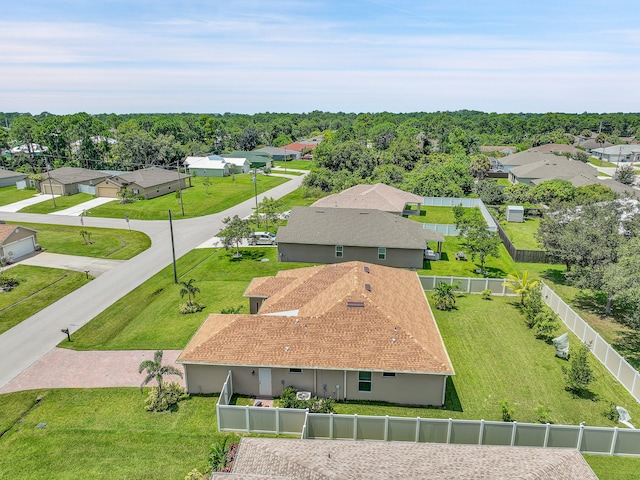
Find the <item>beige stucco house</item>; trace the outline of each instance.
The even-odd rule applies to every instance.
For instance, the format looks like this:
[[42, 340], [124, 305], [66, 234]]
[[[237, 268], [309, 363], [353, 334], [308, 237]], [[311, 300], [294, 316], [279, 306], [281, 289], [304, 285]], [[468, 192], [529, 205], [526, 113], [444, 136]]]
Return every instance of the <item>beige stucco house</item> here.
[[423, 267], [424, 253], [429, 241], [439, 251], [444, 238], [442, 234], [424, 228], [422, 224], [391, 213], [373, 209], [302, 207], [293, 207], [286, 226], [280, 227], [277, 233], [278, 251], [280, 261], [319, 263], [327, 264], [351, 261], [364, 261], [392, 267], [419, 269]]
[[11, 260], [16, 259], [34, 252], [38, 248], [37, 237], [37, 231], [29, 228], [18, 225], [14, 225], [0, 224], [0, 256]]
[[145, 199], [149, 199], [177, 191], [191, 185], [191, 179], [190, 175], [185, 174], [156, 167], [150, 167], [109, 177], [96, 185], [96, 195], [99, 197], [117, 198], [120, 190], [125, 189], [130, 190], [137, 195], [141, 195]]
[[423, 202], [424, 198], [418, 195], [403, 191], [399, 189], [380, 183], [372, 185], [366, 184], [355, 185], [337, 194], [333, 194], [318, 200], [312, 205], [313, 207], [334, 208], [348, 208], [371, 209], [379, 210], [399, 215], [414, 215], [418, 213]]
[[42, 194], [67, 195], [72, 195], [84, 191], [88, 193], [94, 193], [92, 188], [105, 179], [112, 175], [105, 172], [75, 167], [63, 167], [47, 172], [45, 178], [39, 182], [39, 189]]
[[321, 397], [330, 397], [342, 400], [371, 400], [420, 405], [443, 405], [446, 380], [454, 371], [421, 284], [415, 272], [359, 262], [337, 264], [281, 271], [274, 277], [254, 278], [243, 296], [249, 297], [251, 314], [237, 315], [212, 314], [208, 317], [177, 359], [184, 367], [187, 388], [190, 393], [211, 393], [219, 391], [231, 371], [234, 392], [245, 395], [276, 396], [286, 387], [293, 386]]

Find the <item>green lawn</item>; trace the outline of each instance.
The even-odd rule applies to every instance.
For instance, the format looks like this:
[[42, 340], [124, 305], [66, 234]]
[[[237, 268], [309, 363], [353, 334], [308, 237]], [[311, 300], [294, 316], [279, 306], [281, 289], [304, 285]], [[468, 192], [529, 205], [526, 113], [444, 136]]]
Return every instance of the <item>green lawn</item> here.
[[507, 234], [509, 238], [516, 248], [520, 250], [542, 250], [536, 238], [540, 223], [540, 218], [536, 217], [532, 218], [526, 218], [524, 222], [502, 222], [501, 225], [503, 229]]
[[497, 185], [505, 187], [511, 185], [511, 183], [508, 178], [497, 178], [496, 181]]
[[594, 157], [590, 157], [589, 159], [589, 163], [595, 166], [600, 167], [616, 167], [616, 164], [606, 161]]
[[26, 207], [20, 210], [20, 213], [46, 214], [66, 209], [96, 198], [96, 196], [85, 193], [79, 193], [74, 195], [55, 197], [55, 202], [56, 206], [54, 207], [52, 199], [50, 195], [48, 200]]
[[[84, 226], [74, 226], [26, 223], [19, 224], [37, 230], [38, 243], [49, 253], [55, 253], [121, 260], [130, 259], [150, 247], [151, 241], [147, 235], [141, 232], [118, 229], [99, 228], [90, 226], [90, 220], [86, 220]], [[81, 229], [91, 233], [91, 244], [85, 244], [80, 233]]]
[[421, 207], [420, 215], [410, 216], [408, 218], [422, 223], [445, 224], [455, 224], [455, 219], [452, 207], [424, 206]]
[[[75, 333], [73, 343], [63, 342], [58, 346], [80, 350], [155, 349], [182, 349], [209, 313], [218, 313], [224, 308], [241, 306], [248, 312], [248, 299], [241, 297], [253, 277], [276, 275], [277, 271], [308, 266], [310, 264], [277, 262], [277, 249], [272, 247], [243, 249], [242, 259], [232, 259], [233, 250], [196, 249], [181, 258], [177, 263], [180, 281], [196, 280], [195, 285], [201, 290], [195, 300], [207, 306], [204, 310], [196, 314], [183, 315], [179, 313], [179, 305], [185, 301], [179, 295], [181, 287], [173, 283], [173, 269], [169, 266], [112, 305]], [[263, 257], [271, 260], [263, 263]]]
[[[520, 422], [536, 422], [535, 408], [540, 404], [552, 408], [550, 418], [555, 423], [576, 425], [584, 421], [587, 425], [614, 426], [602, 414], [610, 401], [629, 409], [632, 417], [640, 418], [640, 406], [613, 378], [595, 358], [591, 356], [591, 363], [596, 379], [590, 388], [595, 397], [591, 399], [576, 398], [566, 391], [561, 367], [567, 362], [556, 357], [554, 347], [536, 339], [527, 327], [513, 297], [494, 297], [490, 300], [484, 300], [478, 295], [464, 295], [457, 298], [457, 309], [450, 312], [434, 310], [438, 325], [456, 373], [448, 384], [446, 408], [407, 408], [385, 405], [338, 404], [337, 409], [340, 413], [348, 413], [469, 419], [501, 420], [500, 403], [507, 398], [515, 411], [515, 419]], [[579, 341], [572, 336], [571, 342]]]
[[[217, 397], [195, 396], [181, 403], [177, 412], [158, 414], [145, 412], [143, 405], [146, 395], [137, 388], [112, 388], [108, 389], [68, 389], [31, 391], [0, 395], [0, 424], [3, 430], [13, 425], [0, 441], [0, 478], [37, 478], [60, 479], [97, 478], [140, 479], [182, 479], [194, 468], [206, 471], [207, 455], [212, 445], [222, 436], [233, 436], [217, 432], [215, 405]], [[37, 428], [38, 423], [46, 423], [46, 428]], [[43, 398], [39, 403], [34, 400], [39, 396]], [[28, 411], [21, 421], [19, 416]]]
[[288, 210], [295, 206], [309, 206], [325, 195], [317, 196], [318, 190], [314, 189], [311, 190], [303, 187], [304, 188], [299, 188], [281, 198], [280, 201], [283, 206], [283, 210]]
[[[313, 161], [309, 160], [287, 160], [286, 163], [286, 169], [292, 168], [290, 169], [305, 170], [310, 170], [314, 165]], [[285, 161], [273, 161], [273, 165], [280, 167], [285, 168]]]
[[17, 265], [6, 271], [6, 275], [17, 278], [21, 283], [11, 291], [0, 293], [0, 335], [19, 323], [78, 288], [89, 282], [84, 273], [50, 268], [22, 265]]
[[16, 186], [9, 186], [0, 188], [0, 205], [6, 205], [33, 197], [34, 195], [38, 193], [35, 189], [30, 189], [18, 190]]
[[631, 457], [592, 455], [583, 455], [585, 459], [600, 480], [627, 480], [640, 478], [640, 458], [635, 457]]
[[[464, 261], [455, 260], [455, 254], [459, 251], [467, 251], [464, 247], [463, 240], [458, 237], [447, 236], [443, 244], [441, 260], [437, 261], [424, 261], [424, 269], [417, 271], [421, 275], [448, 276], [469, 277], [481, 277], [485, 276], [476, 272], [480, 265], [476, 258], [475, 262], [471, 260], [470, 254], [466, 253], [468, 260]], [[516, 272], [518, 269], [517, 264], [511, 258], [503, 245], [499, 245], [499, 258], [487, 257], [485, 267], [489, 277], [498, 278], [505, 278], [507, 274]], [[437, 245], [435, 242], [430, 242], [429, 246], [436, 251]]]
[[[125, 218], [127, 214], [131, 219], [154, 220], [163, 220], [168, 219], [168, 210], [172, 211], [173, 217], [177, 219], [196, 217], [220, 212], [254, 196], [255, 192], [251, 174], [239, 174], [233, 176], [221, 178], [209, 178], [211, 184], [208, 188], [203, 184], [204, 177], [191, 178], [193, 186], [182, 190], [185, 216], [182, 217], [180, 199], [173, 193], [148, 200], [143, 200], [128, 204], [122, 204], [114, 202], [93, 208], [87, 213], [91, 217]], [[261, 193], [287, 181], [289, 179], [273, 176], [257, 175], [257, 192]]]

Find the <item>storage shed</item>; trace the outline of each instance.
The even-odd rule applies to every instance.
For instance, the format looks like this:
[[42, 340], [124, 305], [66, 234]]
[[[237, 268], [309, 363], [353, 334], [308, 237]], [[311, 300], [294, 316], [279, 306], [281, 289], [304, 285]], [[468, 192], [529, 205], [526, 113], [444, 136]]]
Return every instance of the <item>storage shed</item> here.
[[506, 218], [508, 222], [524, 222], [524, 206], [507, 206], [506, 214]]

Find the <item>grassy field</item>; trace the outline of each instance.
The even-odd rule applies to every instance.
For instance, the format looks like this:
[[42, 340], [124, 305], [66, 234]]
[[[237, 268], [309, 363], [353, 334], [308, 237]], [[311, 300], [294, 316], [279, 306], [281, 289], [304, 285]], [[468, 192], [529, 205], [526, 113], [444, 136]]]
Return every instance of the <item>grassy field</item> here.
[[[222, 178], [209, 178], [211, 185], [207, 189], [203, 183], [204, 178], [200, 177], [191, 179], [193, 186], [182, 190], [184, 209], [185, 215], [182, 217], [180, 199], [173, 193], [148, 200], [143, 200], [128, 204], [122, 204], [114, 202], [93, 208], [88, 212], [88, 216], [115, 218], [123, 218], [128, 214], [130, 219], [153, 220], [163, 220], [168, 219], [168, 210], [171, 210], [174, 218], [191, 218], [220, 212], [254, 196], [255, 192], [251, 174], [241, 174]], [[285, 178], [272, 176], [258, 175], [257, 180], [257, 189], [259, 194], [289, 180]]]
[[[72, 226], [45, 224], [21, 223], [19, 224], [37, 230], [38, 243], [49, 253], [54, 253], [120, 260], [130, 259], [150, 247], [151, 241], [147, 235], [141, 232], [121, 229], [112, 229], [92, 227], [86, 224], [91, 221], [87, 221], [84, 226]], [[85, 244], [80, 233], [81, 229], [91, 233], [91, 244]]]
[[[286, 163], [286, 168], [288, 169], [307, 170], [311, 170], [314, 164], [313, 161], [307, 160], [287, 160]], [[285, 168], [285, 161], [273, 161], [273, 165], [278, 167]]]
[[22, 190], [18, 190], [16, 186], [9, 186], [0, 188], [0, 205], [6, 205], [33, 197], [34, 195], [38, 193], [36, 190], [30, 190], [26, 189]]
[[96, 196], [85, 193], [79, 193], [74, 195], [55, 197], [56, 207], [53, 206], [53, 202], [50, 196], [48, 200], [26, 207], [20, 210], [20, 213], [46, 214], [66, 209], [80, 204], [96, 198]]
[[305, 188], [299, 188], [286, 195], [280, 199], [284, 210], [289, 210], [293, 206], [309, 206], [323, 196], [315, 196], [318, 192], [315, 190], [310, 190], [314, 195], [309, 195], [309, 190]]
[[589, 159], [589, 163], [597, 167], [616, 167], [616, 164], [606, 161], [594, 157], [590, 157]]
[[455, 219], [452, 207], [422, 206], [421, 208], [420, 215], [410, 216], [408, 218], [422, 223], [445, 224], [455, 224]]
[[[449, 276], [474, 277], [482, 277], [485, 276], [476, 272], [480, 265], [476, 258], [475, 262], [471, 260], [471, 256], [467, 253], [468, 261], [459, 261], [454, 258], [455, 254], [459, 251], [466, 251], [464, 247], [463, 240], [458, 237], [447, 236], [443, 244], [441, 260], [437, 261], [425, 261], [423, 269], [417, 272], [422, 275]], [[503, 245], [499, 245], [499, 258], [487, 257], [484, 269], [488, 272], [487, 276], [495, 278], [504, 278], [508, 274], [518, 271], [518, 265], [511, 258]], [[431, 242], [429, 245], [434, 251], [437, 247], [437, 243]]]
[[520, 223], [514, 222], [505, 222], [501, 223], [502, 228], [507, 234], [509, 238], [517, 249], [522, 250], [542, 250], [535, 236], [537, 234], [540, 223], [540, 218], [536, 217], [534, 218], [526, 218], [524, 222]]
[[[76, 390], [70, 389], [21, 392], [0, 396], [0, 425], [5, 429], [11, 427], [0, 441], [0, 478], [37, 478], [60, 479], [97, 478], [143, 479], [181, 479], [195, 467], [205, 471], [208, 450], [220, 437], [230, 435], [217, 432], [215, 409], [216, 397], [193, 397], [181, 403], [178, 411], [173, 413], [155, 414], [146, 412], [143, 406], [146, 395], [137, 388], [113, 388]], [[46, 423], [46, 428], [35, 428], [40, 423]], [[40, 402], [34, 401], [38, 396], [42, 398]]]
[[24, 265], [17, 265], [6, 271], [6, 275], [15, 277], [20, 281], [19, 285], [9, 292], [0, 293], [0, 334], [6, 331], [51, 304], [90, 281], [83, 272], [79, 272], [57, 269]]
[[[183, 315], [179, 313], [179, 305], [185, 301], [179, 295], [181, 286], [174, 284], [172, 266], [168, 267], [116, 302], [75, 333], [73, 344], [63, 342], [58, 346], [80, 350], [155, 349], [182, 349], [209, 313], [218, 313], [224, 308], [242, 306], [248, 312], [248, 299], [241, 297], [253, 277], [274, 275], [280, 270], [303, 267], [309, 264], [277, 262], [277, 249], [273, 247], [242, 249], [243, 258], [233, 259], [231, 250], [195, 249], [177, 261], [180, 282], [195, 279], [195, 284], [201, 291], [195, 299], [207, 308], [196, 314]], [[260, 261], [266, 257], [268, 262]]]
[[[551, 408], [550, 418], [554, 423], [577, 424], [583, 421], [589, 425], [614, 426], [602, 413], [611, 401], [629, 408], [632, 416], [640, 416], [640, 406], [613, 378], [595, 358], [591, 357], [591, 363], [596, 379], [590, 388], [593, 398], [577, 398], [565, 390], [561, 367], [568, 362], [556, 357], [554, 347], [536, 339], [532, 331], [527, 328], [514, 298], [500, 297], [484, 300], [479, 295], [464, 295], [457, 298], [457, 308], [451, 312], [433, 311], [456, 373], [449, 381], [445, 408], [409, 408], [381, 405], [338, 404], [337, 410], [342, 413], [357, 413], [363, 415], [388, 415], [470, 419], [501, 420], [501, 402], [506, 398], [515, 411], [515, 420], [522, 422], [537, 422], [537, 417], [533, 410], [540, 404]], [[579, 341], [572, 336], [572, 342]]]

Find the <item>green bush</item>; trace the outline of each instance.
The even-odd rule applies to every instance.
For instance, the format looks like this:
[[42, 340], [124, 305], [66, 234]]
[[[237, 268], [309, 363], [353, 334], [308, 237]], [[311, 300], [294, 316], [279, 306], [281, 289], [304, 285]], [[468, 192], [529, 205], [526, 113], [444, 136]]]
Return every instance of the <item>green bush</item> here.
[[19, 281], [16, 277], [10, 276], [4, 273], [0, 275], [0, 289], [5, 290], [3, 291], [8, 291], [14, 288], [19, 285]]
[[589, 363], [589, 355], [590, 351], [587, 345], [582, 344], [571, 349], [568, 367], [562, 367], [568, 390], [576, 394], [581, 394], [585, 392], [592, 381], [594, 377], [593, 372]]
[[538, 423], [551, 423], [550, 418], [551, 408], [547, 406], [543, 405], [538, 405], [534, 410], [534, 412], [537, 418]]
[[612, 402], [609, 402], [608, 405], [604, 411], [603, 414], [604, 417], [614, 422], [618, 422], [619, 418], [619, 414], [616, 408], [616, 404]]
[[556, 336], [559, 329], [559, 324], [557, 320], [557, 315], [547, 308], [536, 316], [533, 328], [536, 338], [543, 340], [548, 343], [551, 343]]
[[294, 386], [290, 386], [284, 389], [280, 397], [280, 406], [283, 408], [308, 409], [310, 413], [334, 413], [334, 406], [335, 402], [333, 398], [323, 399], [313, 398], [309, 400], [300, 400], [296, 398], [297, 390]]
[[197, 302], [191, 301], [193, 302], [187, 302], [183, 304], [181, 304], [179, 308], [181, 314], [190, 314], [199, 312], [205, 308], [205, 305], [203, 305]]
[[508, 399], [504, 399], [501, 404], [501, 410], [502, 418], [504, 422], [513, 422], [515, 421], [514, 416], [515, 411], [510, 406]]
[[490, 289], [486, 289], [481, 292], [481, 297], [485, 300], [491, 300], [492, 298], [492, 290]]
[[176, 382], [169, 383], [163, 383], [163, 387], [160, 392], [158, 387], [154, 387], [153, 386], [145, 403], [145, 410], [152, 412], [162, 412], [170, 410], [175, 410], [179, 401], [186, 399], [189, 395], [181, 385]]

